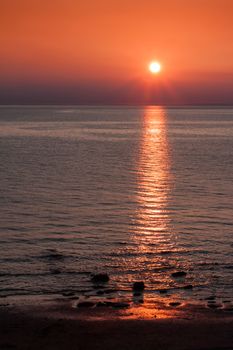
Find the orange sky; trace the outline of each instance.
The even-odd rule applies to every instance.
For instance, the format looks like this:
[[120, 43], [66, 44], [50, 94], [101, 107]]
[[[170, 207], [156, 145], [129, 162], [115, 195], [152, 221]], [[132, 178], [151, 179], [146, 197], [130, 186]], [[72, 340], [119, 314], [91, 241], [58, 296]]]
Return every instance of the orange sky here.
[[[86, 0], [0, 0], [0, 103], [12, 101], [51, 103], [66, 101], [67, 90], [73, 98], [66, 102], [88, 103], [141, 103], [145, 102], [164, 103], [233, 103], [233, 0], [95, 0], [90, 1]], [[163, 64], [163, 70], [159, 77], [152, 77], [147, 70], [147, 65], [154, 57]], [[43, 88], [46, 92], [46, 100], [43, 94]]]

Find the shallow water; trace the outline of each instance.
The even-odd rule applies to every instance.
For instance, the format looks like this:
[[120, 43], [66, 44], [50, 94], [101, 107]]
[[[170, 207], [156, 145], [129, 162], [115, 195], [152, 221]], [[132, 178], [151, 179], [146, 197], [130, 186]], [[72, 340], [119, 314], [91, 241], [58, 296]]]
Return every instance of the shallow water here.
[[[141, 280], [145, 281], [147, 297], [153, 297], [161, 289], [167, 288], [179, 298], [197, 300], [213, 295], [222, 299], [232, 299], [233, 285], [233, 212], [232, 208], [233, 198], [232, 176], [233, 172], [233, 109], [202, 109], [198, 108], [180, 109], [167, 109], [160, 107], [133, 108], [85, 107], [0, 107], [0, 185], [1, 195], [0, 242], [1, 246], [0, 265], [0, 295], [60, 293], [65, 290], [86, 291], [93, 289], [90, 273], [107, 272], [110, 276], [109, 286], [125, 292], [130, 291], [134, 281]], [[171, 273], [180, 270], [187, 271], [187, 276], [182, 279], [172, 278]], [[193, 284], [193, 290], [182, 290], [186, 284]]]

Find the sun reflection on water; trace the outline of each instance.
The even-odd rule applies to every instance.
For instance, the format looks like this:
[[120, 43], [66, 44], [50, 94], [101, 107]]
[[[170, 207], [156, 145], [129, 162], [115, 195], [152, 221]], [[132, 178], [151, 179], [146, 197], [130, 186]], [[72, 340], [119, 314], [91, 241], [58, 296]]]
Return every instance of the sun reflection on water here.
[[143, 117], [143, 128], [139, 153], [138, 170], [138, 187], [137, 196], [138, 208], [136, 218], [137, 224], [137, 228], [135, 236], [135, 240], [137, 241], [138, 249], [143, 252], [144, 250], [148, 251], [150, 245], [158, 245], [156, 249], [164, 249], [169, 240], [169, 215], [167, 207], [171, 184], [170, 166], [169, 149], [167, 137], [166, 112], [162, 107], [147, 107]]

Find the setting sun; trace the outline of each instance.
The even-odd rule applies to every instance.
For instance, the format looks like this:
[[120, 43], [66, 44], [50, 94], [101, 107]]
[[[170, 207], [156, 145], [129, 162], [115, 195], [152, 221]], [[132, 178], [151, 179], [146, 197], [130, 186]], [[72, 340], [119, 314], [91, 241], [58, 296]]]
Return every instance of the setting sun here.
[[161, 66], [159, 62], [155, 61], [154, 61], [150, 63], [149, 66], [149, 71], [154, 74], [158, 74], [161, 70]]

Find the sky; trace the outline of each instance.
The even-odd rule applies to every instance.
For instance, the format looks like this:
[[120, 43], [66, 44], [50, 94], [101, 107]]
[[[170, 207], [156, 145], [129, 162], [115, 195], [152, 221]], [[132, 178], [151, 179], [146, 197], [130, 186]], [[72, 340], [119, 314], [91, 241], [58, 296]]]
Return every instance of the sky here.
[[[84, 0], [0, 0], [0, 104], [125, 104], [129, 105], [146, 104], [171, 105], [233, 104], [233, 0]], [[159, 75], [152, 75], [148, 69], [148, 64], [153, 60], [159, 61], [163, 67]]]

